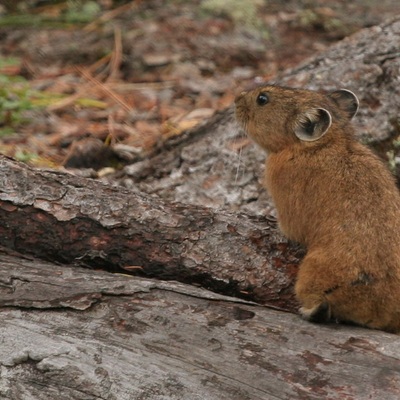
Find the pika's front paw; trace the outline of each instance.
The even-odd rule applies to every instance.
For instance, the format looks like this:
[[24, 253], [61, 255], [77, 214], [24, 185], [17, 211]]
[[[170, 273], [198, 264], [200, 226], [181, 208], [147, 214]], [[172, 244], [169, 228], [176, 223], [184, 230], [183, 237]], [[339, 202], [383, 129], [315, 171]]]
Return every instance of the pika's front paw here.
[[311, 322], [321, 323], [328, 322], [331, 318], [331, 311], [330, 306], [328, 302], [323, 302], [312, 308], [308, 308], [302, 307], [299, 310], [302, 317], [304, 319]]

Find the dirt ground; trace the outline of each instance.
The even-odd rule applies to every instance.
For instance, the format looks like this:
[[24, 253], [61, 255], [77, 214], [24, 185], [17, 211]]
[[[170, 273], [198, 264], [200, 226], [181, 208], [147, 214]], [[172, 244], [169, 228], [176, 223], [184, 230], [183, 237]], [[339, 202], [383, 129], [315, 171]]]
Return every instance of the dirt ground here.
[[162, 145], [166, 139], [194, 126], [200, 121], [231, 104], [237, 91], [254, 81], [274, 81], [280, 72], [295, 65], [358, 30], [381, 22], [400, 12], [400, 2], [396, 0], [343, 1], [301, 0], [282, 1], [276, 0], [202, 0], [70, 1], [9, 1], [0, 4], [0, 152], [36, 166], [91, 168], [105, 175]]

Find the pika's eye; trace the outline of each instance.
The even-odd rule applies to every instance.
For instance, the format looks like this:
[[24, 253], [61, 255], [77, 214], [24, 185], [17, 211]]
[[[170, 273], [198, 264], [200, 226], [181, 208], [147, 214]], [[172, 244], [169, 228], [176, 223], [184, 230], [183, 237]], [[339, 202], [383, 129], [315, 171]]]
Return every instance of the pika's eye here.
[[269, 102], [269, 98], [267, 94], [265, 92], [261, 92], [257, 97], [256, 101], [258, 105], [262, 106], [268, 103]]

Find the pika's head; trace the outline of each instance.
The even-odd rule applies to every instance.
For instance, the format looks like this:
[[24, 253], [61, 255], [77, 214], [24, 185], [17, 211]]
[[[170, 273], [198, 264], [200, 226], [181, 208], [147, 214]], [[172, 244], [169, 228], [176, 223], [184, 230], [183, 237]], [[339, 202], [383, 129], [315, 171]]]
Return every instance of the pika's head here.
[[324, 136], [326, 141], [329, 132], [338, 128], [342, 129], [357, 112], [359, 103], [354, 93], [343, 89], [335, 91], [326, 95], [315, 91], [288, 88], [279, 86], [267, 85], [240, 94], [235, 101], [237, 119], [252, 139], [268, 152], [277, 152], [292, 145], [301, 144], [308, 146], [319, 143]]

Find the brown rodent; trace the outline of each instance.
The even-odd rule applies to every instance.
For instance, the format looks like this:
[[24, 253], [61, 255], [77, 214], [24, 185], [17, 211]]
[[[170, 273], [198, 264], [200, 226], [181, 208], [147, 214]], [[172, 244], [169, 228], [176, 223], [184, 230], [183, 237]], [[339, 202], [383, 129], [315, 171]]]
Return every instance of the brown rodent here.
[[358, 100], [351, 91], [339, 90], [326, 95], [318, 92], [268, 85], [240, 94], [235, 101], [237, 118], [250, 137], [268, 153], [265, 176], [265, 185], [275, 203], [277, 209], [280, 228], [288, 238], [306, 245], [307, 253], [299, 268], [295, 290], [296, 296], [301, 304], [300, 313], [305, 319], [316, 322], [334, 320], [351, 322], [368, 327], [399, 333], [400, 329], [400, 197], [394, 178], [385, 166], [369, 149], [354, 138], [354, 131], [350, 121], [358, 110]]

